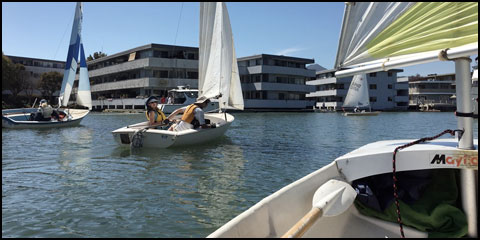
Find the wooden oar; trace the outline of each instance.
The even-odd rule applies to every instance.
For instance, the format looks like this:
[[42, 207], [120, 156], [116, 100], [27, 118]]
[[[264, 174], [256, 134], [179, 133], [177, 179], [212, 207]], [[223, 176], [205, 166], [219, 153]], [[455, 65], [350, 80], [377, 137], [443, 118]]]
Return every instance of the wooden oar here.
[[281, 237], [284, 238], [295, 238], [300, 237], [314, 224], [316, 220], [323, 216], [336, 216], [344, 212], [352, 205], [357, 193], [348, 183], [332, 179], [327, 182], [318, 188], [314, 195], [312, 202], [312, 209]]

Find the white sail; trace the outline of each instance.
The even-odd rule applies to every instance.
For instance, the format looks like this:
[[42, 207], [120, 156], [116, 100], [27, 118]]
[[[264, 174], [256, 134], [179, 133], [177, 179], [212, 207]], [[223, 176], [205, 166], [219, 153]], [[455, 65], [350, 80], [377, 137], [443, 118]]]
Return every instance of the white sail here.
[[243, 110], [244, 104], [237, 64], [232, 31], [228, 14], [225, 3], [202, 2], [200, 6], [200, 44], [199, 49], [200, 53], [199, 66], [199, 96], [204, 96], [208, 98], [212, 98], [221, 94], [222, 96], [219, 100], [219, 105], [220, 109], [226, 109], [230, 108]]
[[[438, 55], [439, 51], [448, 49], [448, 55], [457, 53], [456, 57], [478, 54], [478, 2], [418, 2], [414, 3], [402, 2], [389, 3], [385, 2], [357, 2], [355, 3], [347, 3], [342, 28], [335, 66], [337, 69], [353, 67], [363, 72], [384, 71], [394, 67], [402, 67], [439, 60]], [[357, 72], [347, 70], [337, 72], [337, 76], [344, 76], [347, 71], [352, 75]]]
[[77, 104], [87, 107], [90, 111], [92, 109], [92, 105], [91, 92], [87, 66], [84, 51], [83, 44], [81, 40], [80, 49], [80, 67], [79, 82], [77, 94]]
[[61, 89], [59, 97], [62, 106], [67, 106], [73, 86], [74, 81], [77, 68], [78, 64], [78, 59], [80, 43], [80, 35], [82, 19], [82, 5], [79, 1], [76, 5], [75, 15], [72, 30], [68, 52], [67, 57]]
[[343, 104], [343, 107], [364, 107], [369, 106], [369, 101], [368, 84], [367, 79], [365, 74], [359, 74], [361, 75], [356, 75], [354, 76], [349, 88], [347, 95]]

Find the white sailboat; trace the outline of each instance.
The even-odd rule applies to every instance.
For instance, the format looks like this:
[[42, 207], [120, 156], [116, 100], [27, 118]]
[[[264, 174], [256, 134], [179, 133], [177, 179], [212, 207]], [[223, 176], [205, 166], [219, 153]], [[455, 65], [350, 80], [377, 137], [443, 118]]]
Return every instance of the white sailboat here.
[[[336, 63], [337, 69], [352, 68], [335, 72], [337, 77], [343, 77], [435, 61], [440, 60], [455, 61], [456, 75], [457, 115], [458, 121], [457, 130], [440, 130], [438, 135], [416, 140], [412, 139], [381, 141], [365, 145], [336, 159], [331, 163], [288, 185], [268, 196], [222, 226], [207, 237], [364, 237], [373, 238], [396, 237], [477, 237], [478, 139], [473, 139], [472, 112], [470, 91], [471, 83], [469, 64], [469, 56], [478, 54], [478, 2], [457, 2], [451, 3], [437, 2], [399, 3], [375, 2], [377, 3], [357, 2], [346, 4]], [[444, 134], [453, 134], [455, 138], [435, 139]], [[379, 210], [374, 209], [375, 204], [380, 206]], [[412, 131], [423, 129], [419, 126]]]
[[[83, 118], [87, 115], [92, 108], [90, 85], [81, 35], [81, 29], [83, 16], [82, 3], [78, 2], [75, 9], [75, 14], [65, 68], [59, 99], [59, 107], [65, 107], [57, 109], [57, 110], [61, 116], [65, 116], [61, 120], [53, 119], [49, 121], [35, 121], [29, 120], [31, 111], [20, 112], [15, 112], [11, 114], [2, 111], [2, 127], [9, 128], [44, 128], [61, 127], [74, 126], [78, 125]], [[77, 99], [77, 104], [89, 108], [87, 109], [75, 109], [67, 108], [68, 103], [74, 82], [79, 60], [79, 52], [80, 54], [80, 68], [79, 83], [76, 101]]]
[[[372, 113], [369, 98], [368, 86], [368, 82], [365, 74], [356, 74], [353, 78], [348, 91], [344, 102], [342, 108], [353, 108], [358, 111], [349, 112], [345, 112], [343, 116], [374, 116], [379, 114], [378, 110]], [[365, 111], [365, 109], [360, 109], [368, 107], [370, 111]]]
[[119, 143], [125, 145], [162, 148], [198, 144], [216, 139], [224, 134], [234, 120], [232, 114], [226, 113], [227, 109], [243, 110], [243, 100], [233, 40], [233, 36], [227, 10], [225, 3], [200, 2], [200, 35], [199, 58], [199, 97], [214, 98], [220, 95], [222, 96], [218, 99], [219, 109], [219, 113], [205, 113], [205, 119], [208, 119], [217, 128], [199, 129], [190, 129], [176, 132], [172, 131], [148, 128], [148, 121], [127, 126], [113, 131], [114, 139]]

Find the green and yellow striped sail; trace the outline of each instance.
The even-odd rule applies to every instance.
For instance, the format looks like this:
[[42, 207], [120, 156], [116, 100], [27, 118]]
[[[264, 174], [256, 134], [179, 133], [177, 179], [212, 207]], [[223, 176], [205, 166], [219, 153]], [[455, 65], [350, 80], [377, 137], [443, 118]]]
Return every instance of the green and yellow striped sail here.
[[347, 7], [345, 20], [337, 57], [336, 67], [356, 66], [383, 59], [427, 52], [463, 46], [470, 44], [478, 44], [478, 2], [432, 2], [410, 3], [365, 3], [354, 3]]

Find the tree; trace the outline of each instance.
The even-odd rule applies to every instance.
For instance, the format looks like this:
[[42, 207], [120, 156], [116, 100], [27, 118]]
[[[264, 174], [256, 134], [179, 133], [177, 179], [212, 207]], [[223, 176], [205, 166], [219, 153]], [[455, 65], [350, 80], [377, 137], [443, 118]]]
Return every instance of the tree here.
[[25, 90], [25, 93], [28, 94], [27, 89], [29, 89], [29, 84], [32, 84], [28, 80], [27, 72], [25, 71], [25, 67], [21, 64], [15, 64], [7, 57], [2, 53], [2, 90], [9, 90], [11, 94], [11, 99], [3, 99], [3, 93], [2, 96], [2, 101], [9, 102], [9, 104], [20, 106], [21, 104], [20, 99], [17, 98], [20, 92]]
[[27, 72], [25, 71], [25, 67], [21, 64], [16, 63], [18, 64], [13, 64], [9, 71], [10, 71], [10, 76], [7, 82], [8, 87], [6, 88], [11, 91], [13, 98], [16, 99], [18, 95], [22, 90], [27, 89], [28, 85], [27, 76]]
[[51, 72], [47, 72], [42, 74], [41, 77], [41, 81], [40, 86], [42, 90], [42, 94], [49, 99], [49, 102], [53, 102], [53, 93], [60, 90], [63, 78], [63, 74], [53, 71]]
[[86, 60], [89, 61], [96, 59], [103, 58], [101, 57], [106, 57], [107, 55], [107, 54], [100, 51], [99, 52], [95, 52], [93, 55], [93, 58], [92, 55], [89, 55]]
[[9, 89], [13, 71], [13, 64], [10, 59], [3, 54], [3, 51], [2, 54], [2, 90]]

